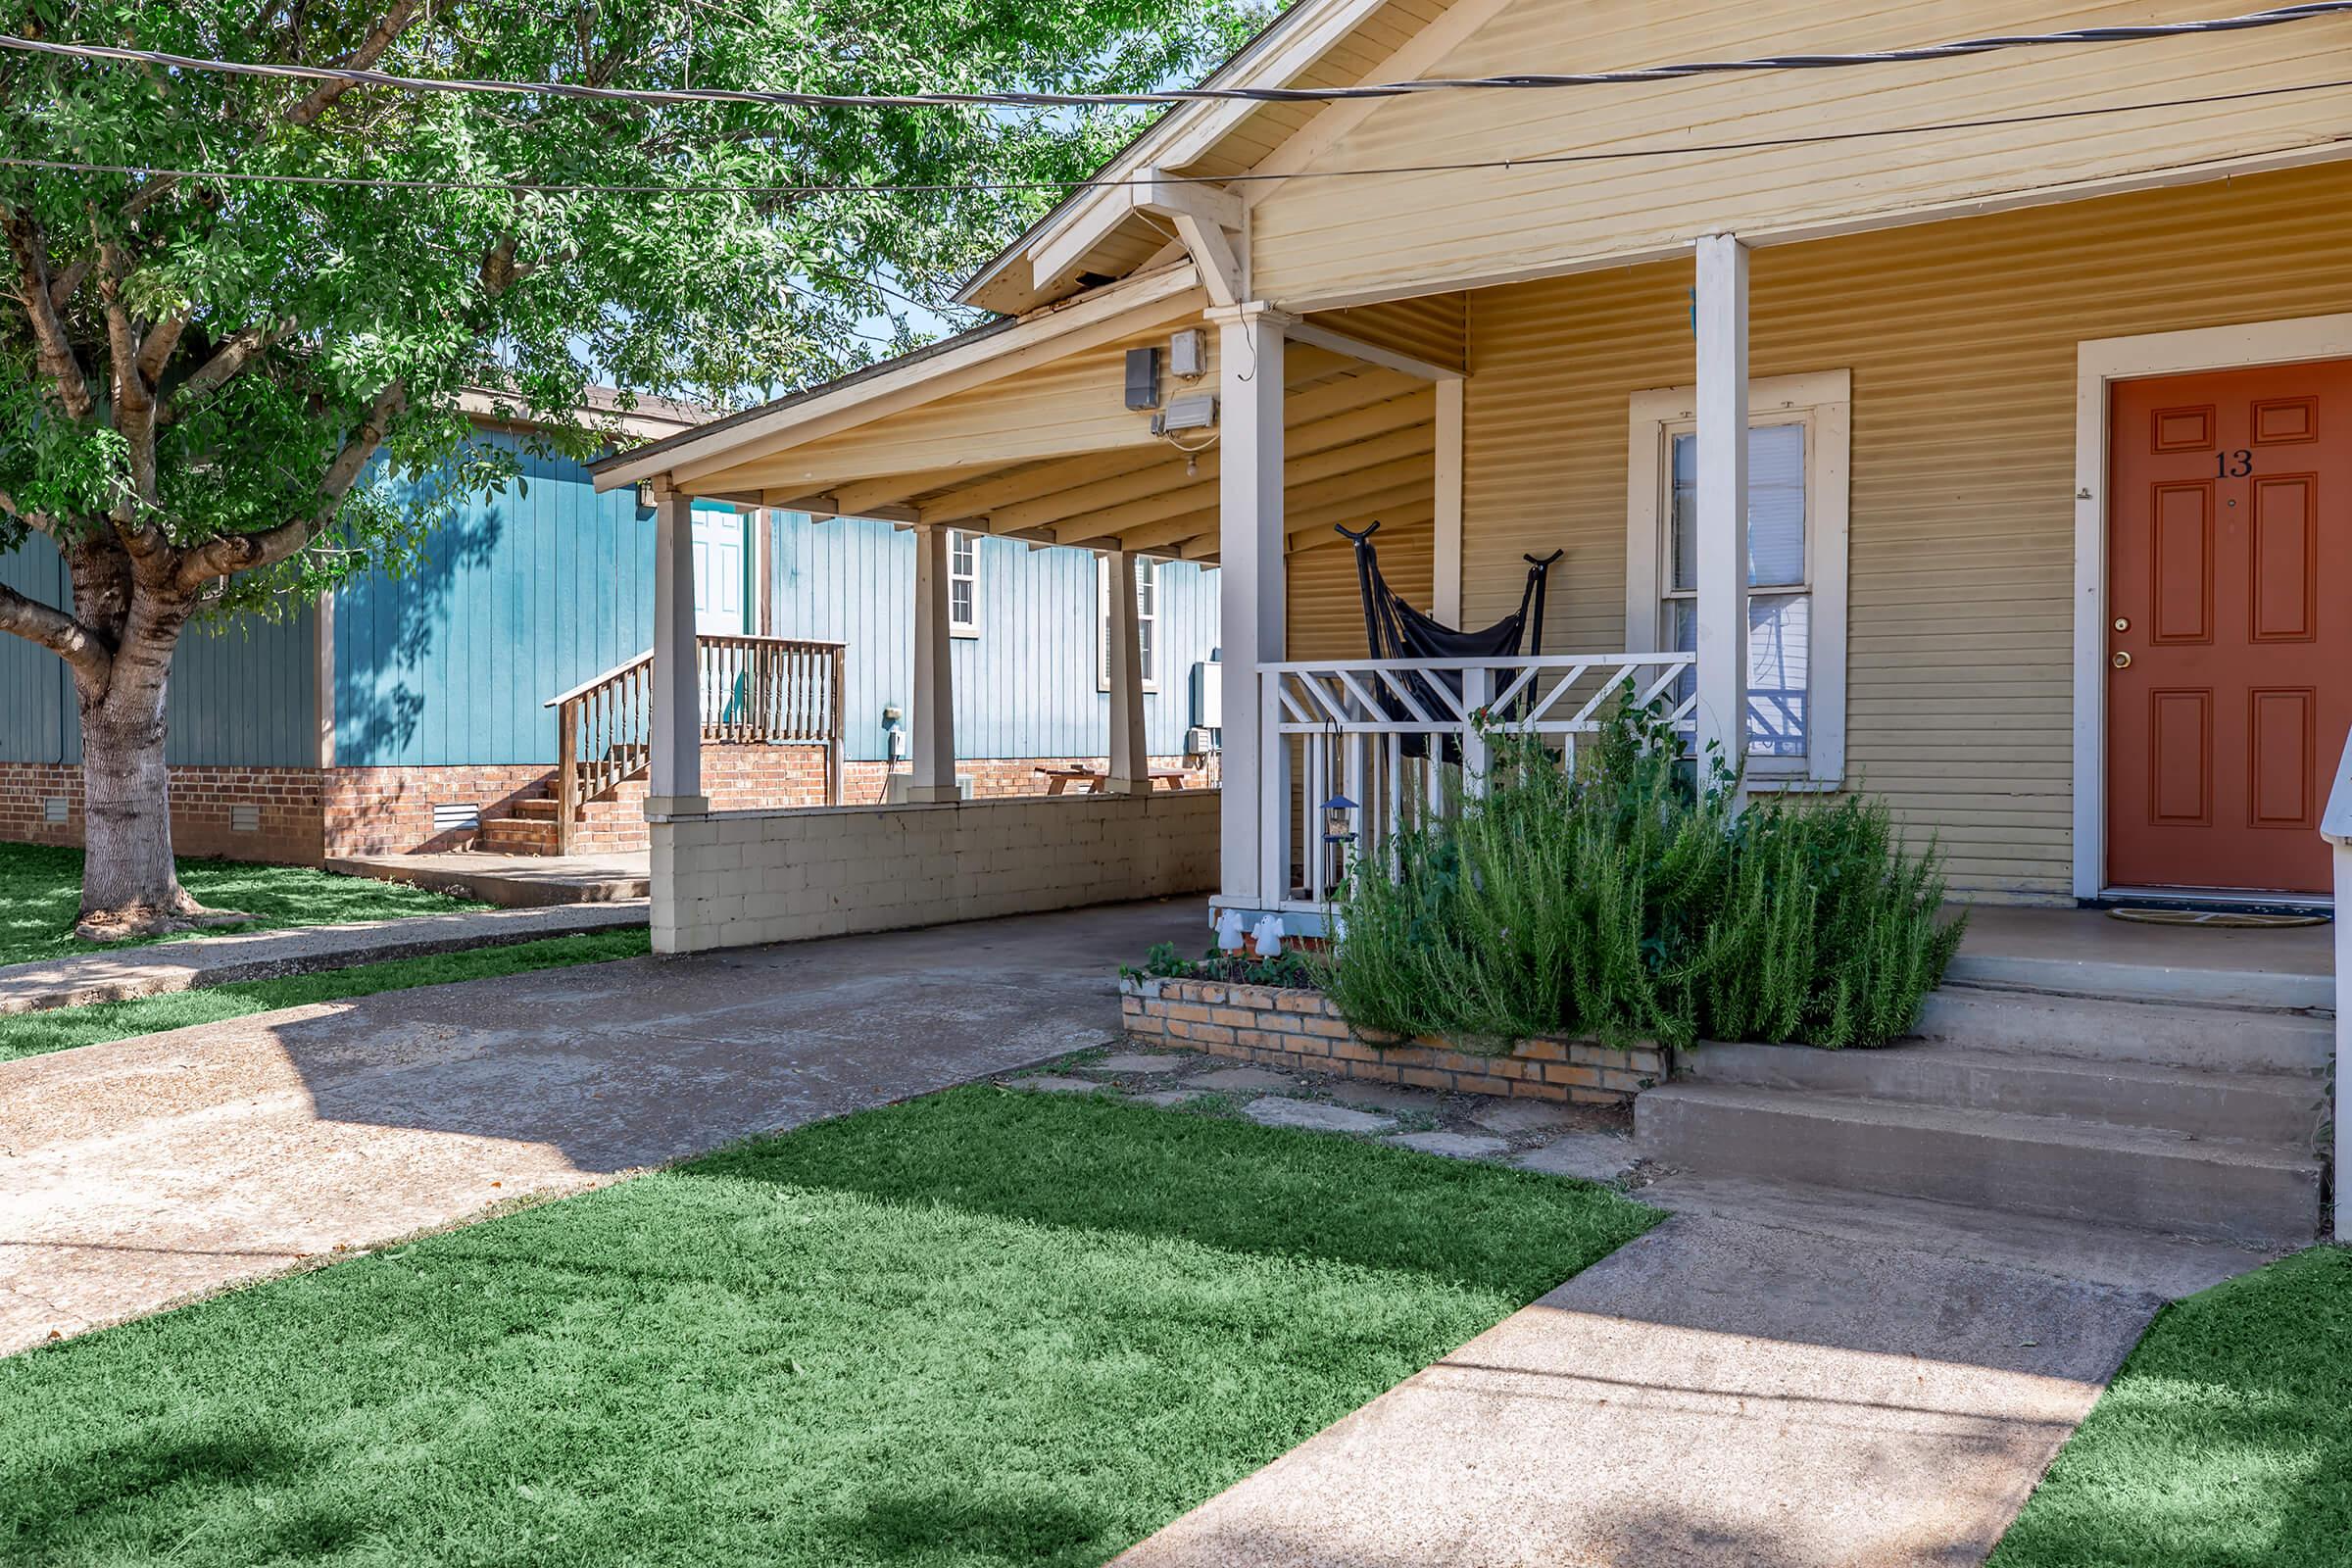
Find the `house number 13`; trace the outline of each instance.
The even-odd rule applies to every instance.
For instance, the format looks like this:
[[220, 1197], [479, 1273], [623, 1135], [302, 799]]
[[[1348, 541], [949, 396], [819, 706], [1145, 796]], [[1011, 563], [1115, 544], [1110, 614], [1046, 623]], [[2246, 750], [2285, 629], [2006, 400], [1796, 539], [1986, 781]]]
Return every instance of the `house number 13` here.
[[2242, 477], [2250, 474], [2252, 466], [2252, 455], [2249, 449], [2237, 449], [2233, 451], [2216, 452], [2216, 477]]

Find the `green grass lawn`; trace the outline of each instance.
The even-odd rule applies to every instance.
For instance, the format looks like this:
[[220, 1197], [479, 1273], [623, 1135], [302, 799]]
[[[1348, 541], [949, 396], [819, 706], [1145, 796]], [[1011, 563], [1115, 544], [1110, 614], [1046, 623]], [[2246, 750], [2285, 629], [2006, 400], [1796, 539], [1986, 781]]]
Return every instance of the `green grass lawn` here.
[[1993, 1568], [2337, 1568], [2352, 1561], [2352, 1250], [2321, 1247], [2210, 1290], [2165, 1309], [2061, 1455], [1992, 1558]]
[[1606, 1190], [1528, 1173], [1126, 1103], [973, 1087], [813, 1128], [0, 1361], [0, 1561], [44, 1563], [757, 1564], [801, 1568], [1096, 1565], [1645, 1229], [1656, 1215]]
[[[254, 914], [253, 929], [334, 924], [485, 907], [437, 893], [308, 868], [220, 860], [182, 859], [177, 863], [183, 887], [203, 905]], [[75, 940], [71, 933], [79, 906], [82, 855], [78, 850], [0, 843], [0, 965], [91, 951], [110, 951], [123, 944], [90, 944]]]
[[416, 987], [637, 956], [650, 952], [650, 934], [642, 927], [562, 937], [209, 988], [143, 999], [0, 1016], [0, 1061], [281, 1008]]

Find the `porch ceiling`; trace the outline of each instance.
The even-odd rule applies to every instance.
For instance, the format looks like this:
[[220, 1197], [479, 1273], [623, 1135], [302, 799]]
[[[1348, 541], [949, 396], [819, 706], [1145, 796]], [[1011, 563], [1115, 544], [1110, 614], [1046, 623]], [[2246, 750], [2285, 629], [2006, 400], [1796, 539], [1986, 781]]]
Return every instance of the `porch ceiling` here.
[[[1220, 453], [1213, 443], [1191, 454], [1149, 434], [1106, 449], [1093, 449], [1079, 432], [1002, 430], [974, 436], [972, 463], [844, 475], [822, 490], [759, 485], [760, 504], [953, 526], [1056, 545], [1212, 561], [1217, 557]], [[1432, 479], [1437, 395], [1426, 380], [1317, 348], [1297, 345], [1285, 357], [1288, 530], [1296, 548], [1309, 548], [1337, 522], [1378, 515], [1393, 528], [1425, 524], [1433, 514]], [[801, 473], [818, 471], [824, 456], [805, 451], [791, 455]], [[1143, 416], [1120, 408], [1119, 420], [1128, 431], [1142, 431]]]

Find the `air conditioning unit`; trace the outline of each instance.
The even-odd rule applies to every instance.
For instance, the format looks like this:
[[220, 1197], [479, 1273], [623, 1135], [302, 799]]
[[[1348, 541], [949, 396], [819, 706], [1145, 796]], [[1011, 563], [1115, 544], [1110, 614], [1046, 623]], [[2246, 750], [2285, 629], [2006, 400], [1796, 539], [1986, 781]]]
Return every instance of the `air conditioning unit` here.
[[1222, 664], [1215, 662], [1200, 662], [1194, 664], [1192, 672], [1192, 724], [1198, 727], [1213, 730], [1222, 729]]

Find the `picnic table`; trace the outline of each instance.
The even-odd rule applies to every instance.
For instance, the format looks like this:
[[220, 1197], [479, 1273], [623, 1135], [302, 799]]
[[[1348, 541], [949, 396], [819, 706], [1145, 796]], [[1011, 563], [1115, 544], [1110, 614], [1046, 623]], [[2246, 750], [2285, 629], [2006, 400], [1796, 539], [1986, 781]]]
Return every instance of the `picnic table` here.
[[[1048, 781], [1047, 795], [1059, 796], [1072, 784], [1085, 784], [1089, 793], [1102, 793], [1107, 781], [1107, 769], [1079, 766], [1040, 766], [1033, 770]], [[1184, 768], [1152, 768], [1150, 775], [1155, 786], [1164, 784], [1171, 788], [1180, 786], [1187, 774]]]

